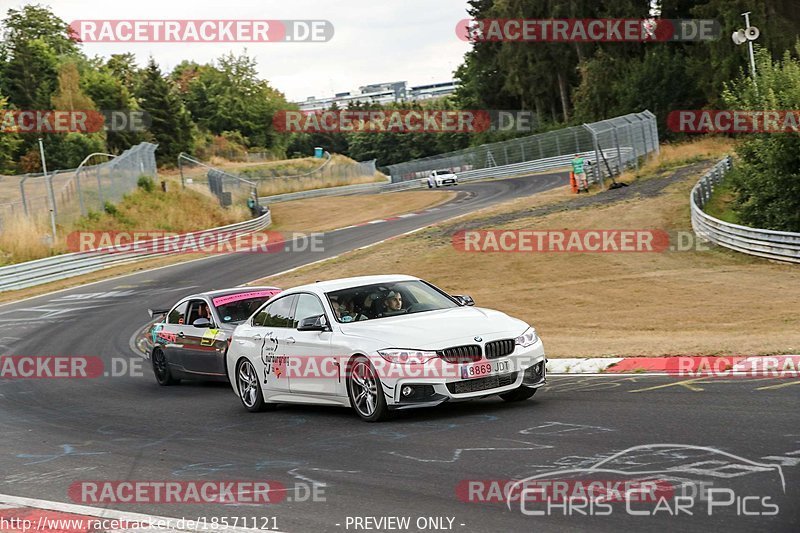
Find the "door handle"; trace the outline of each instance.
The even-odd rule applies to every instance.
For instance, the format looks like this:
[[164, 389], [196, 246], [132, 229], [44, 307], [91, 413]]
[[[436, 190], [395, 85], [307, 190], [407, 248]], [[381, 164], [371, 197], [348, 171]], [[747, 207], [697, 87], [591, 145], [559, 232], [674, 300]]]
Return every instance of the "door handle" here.
[[289, 337], [286, 339], [286, 343], [289, 344], [293, 344], [295, 343], [295, 339], [293, 337]]
[[183, 333], [182, 331], [178, 333], [178, 337], [182, 338], [186, 338], [185, 337], [184, 331]]
[[257, 334], [254, 335], [253, 338], [255, 341], [258, 341], [262, 339], [262, 335], [257, 333]]

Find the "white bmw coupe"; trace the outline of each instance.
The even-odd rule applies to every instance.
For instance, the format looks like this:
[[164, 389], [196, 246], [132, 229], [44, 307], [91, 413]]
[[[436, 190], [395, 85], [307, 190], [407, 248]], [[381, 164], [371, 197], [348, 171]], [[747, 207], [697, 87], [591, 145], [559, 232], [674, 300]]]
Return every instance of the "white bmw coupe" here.
[[226, 361], [230, 382], [246, 409], [257, 412], [280, 403], [298, 403], [350, 406], [367, 422], [382, 420], [393, 410], [420, 407], [497, 395], [508, 402], [529, 399], [545, 381], [545, 358], [543, 346], [533, 327], [502, 312], [476, 307], [469, 296], [452, 296], [422, 279], [403, 275], [388, 275], [350, 278], [315, 283], [286, 290], [271, 299], [234, 330]]

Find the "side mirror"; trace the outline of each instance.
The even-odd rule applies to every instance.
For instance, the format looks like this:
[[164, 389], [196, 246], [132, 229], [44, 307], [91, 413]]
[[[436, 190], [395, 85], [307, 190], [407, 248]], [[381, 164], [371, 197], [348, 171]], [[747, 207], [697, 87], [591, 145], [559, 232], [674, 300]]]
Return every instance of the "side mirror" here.
[[298, 331], [328, 331], [328, 327], [327, 320], [325, 315], [317, 315], [315, 316], [307, 317], [301, 320], [298, 327]]
[[202, 317], [195, 319], [193, 323], [192, 324], [193, 327], [202, 328], [207, 328], [211, 327], [211, 323], [209, 319]]
[[453, 297], [457, 302], [461, 306], [474, 306], [475, 303], [472, 297], [468, 295], [453, 295]]

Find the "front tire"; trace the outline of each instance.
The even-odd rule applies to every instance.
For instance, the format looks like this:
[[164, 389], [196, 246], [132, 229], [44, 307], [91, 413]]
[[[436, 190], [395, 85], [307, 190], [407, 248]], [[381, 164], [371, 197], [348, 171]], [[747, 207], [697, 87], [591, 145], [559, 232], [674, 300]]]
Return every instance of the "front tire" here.
[[266, 405], [259, 382], [257, 373], [252, 363], [246, 359], [241, 359], [236, 367], [236, 380], [237, 388], [242, 403], [247, 410], [251, 412], [256, 412], [265, 411]]
[[151, 359], [153, 371], [158, 384], [162, 386], [170, 386], [179, 384], [181, 380], [173, 377], [167, 360], [165, 355], [161, 349], [155, 349], [152, 354]]
[[521, 386], [516, 389], [499, 395], [504, 401], [510, 402], [514, 402], [523, 401], [533, 397], [538, 389]]
[[347, 379], [347, 390], [351, 405], [359, 416], [367, 422], [375, 422], [385, 419], [388, 415], [388, 409], [380, 381], [374, 368], [369, 359], [363, 356], [359, 356], [352, 361]]

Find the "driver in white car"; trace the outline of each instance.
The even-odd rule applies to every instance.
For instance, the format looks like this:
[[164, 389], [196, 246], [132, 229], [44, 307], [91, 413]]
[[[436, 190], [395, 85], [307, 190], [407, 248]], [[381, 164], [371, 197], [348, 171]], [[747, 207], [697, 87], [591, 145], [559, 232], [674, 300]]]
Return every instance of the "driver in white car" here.
[[399, 292], [395, 291], [390, 291], [384, 299], [384, 305], [386, 310], [384, 314], [394, 314], [402, 311], [402, 296]]

